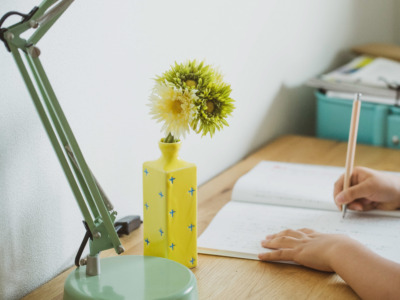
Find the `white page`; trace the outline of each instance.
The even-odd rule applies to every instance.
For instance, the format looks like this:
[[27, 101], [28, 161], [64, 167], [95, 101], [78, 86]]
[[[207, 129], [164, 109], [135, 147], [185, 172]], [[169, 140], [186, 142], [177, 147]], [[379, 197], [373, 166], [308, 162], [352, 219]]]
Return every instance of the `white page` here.
[[261, 242], [266, 236], [289, 228], [293, 229], [310, 228], [323, 233], [344, 233], [359, 241], [375, 252], [386, 258], [400, 263], [400, 222], [399, 218], [347, 211], [346, 219], [342, 219], [340, 212], [275, 206], [251, 203], [235, 202], [231, 201], [223, 207], [198, 240], [199, 253], [257, 259], [257, 254], [262, 252], [271, 251], [261, 247]]
[[315, 165], [298, 164], [268, 161], [262, 161], [249, 172], [241, 177], [235, 184], [232, 195], [232, 201], [240, 201], [299, 207], [303, 207], [332, 210], [337, 211], [337, 208], [333, 201], [333, 187], [335, 182], [344, 171], [344, 168]]
[[[344, 173], [344, 168], [318, 165], [288, 163], [272, 161], [262, 161], [251, 170], [240, 178], [235, 184], [232, 194], [232, 201], [237, 201], [270, 204], [282, 206], [309, 208], [336, 211], [339, 210], [334, 203], [333, 196], [334, 184], [339, 177]], [[381, 211], [375, 210], [374, 214], [393, 216], [400, 216], [400, 211]], [[388, 172], [384, 172], [398, 175], [400, 173]]]

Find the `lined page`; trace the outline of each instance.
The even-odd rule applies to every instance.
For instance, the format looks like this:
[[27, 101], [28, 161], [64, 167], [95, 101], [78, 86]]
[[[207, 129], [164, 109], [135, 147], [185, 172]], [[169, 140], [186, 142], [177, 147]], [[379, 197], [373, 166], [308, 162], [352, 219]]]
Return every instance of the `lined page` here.
[[[236, 201], [286, 206], [338, 211], [333, 198], [334, 183], [344, 172], [344, 168], [318, 165], [288, 163], [269, 161], [262, 161], [246, 174], [241, 177], [236, 183], [233, 189], [232, 197], [232, 201]], [[400, 211], [381, 211], [375, 210], [374, 214], [394, 216], [399, 216]], [[391, 172], [384, 172], [387, 173], [399, 175], [399, 173]]]
[[298, 164], [266, 161], [262, 161], [249, 172], [240, 178], [236, 183], [233, 190], [232, 197], [232, 201], [239, 201], [289, 206], [332, 210], [337, 211], [337, 208], [333, 201], [333, 191], [334, 183], [344, 171], [344, 168], [315, 165]]
[[251, 259], [258, 259], [257, 254], [262, 252], [271, 251], [261, 247], [261, 242], [266, 236], [289, 228], [293, 229], [310, 228], [320, 232], [346, 234], [360, 242], [375, 252], [384, 257], [400, 263], [400, 218], [348, 211], [344, 220], [339, 212], [320, 210], [286, 207], [231, 201], [222, 208], [198, 240], [199, 253], [246, 258]]

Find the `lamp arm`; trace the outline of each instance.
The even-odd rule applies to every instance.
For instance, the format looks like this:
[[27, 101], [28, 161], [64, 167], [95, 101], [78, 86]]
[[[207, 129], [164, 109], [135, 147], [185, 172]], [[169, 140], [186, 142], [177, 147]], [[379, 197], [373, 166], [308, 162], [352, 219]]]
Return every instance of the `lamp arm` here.
[[[124, 250], [114, 226], [117, 213], [108, 199], [90, 170], [82, 154], [80, 149], [47, 76], [39, 59], [40, 51], [36, 46], [36, 44], [69, 6], [74, 0], [62, 0], [50, 10], [47, 10], [59, 0], [44, 0], [39, 6], [34, 8], [28, 15], [17, 13], [25, 17], [22, 21], [7, 28], [0, 28], [0, 38], [12, 54], [25, 83], [57, 156], [93, 238], [90, 242], [90, 256], [97, 257], [100, 251], [112, 248], [120, 255]], [[21, 34], [31, 28], [36, 29], [28, 40], [21, 38]], [[28, 68], [22, 58], [21, 52], [24, 53]], [[1, 19], [0, 27], [8, 16]], [[29, 67], [31, 73], [27, 72]]]
[[37, 26], [38, 28], [32, 35], [28, 40], [28, 44], [37, 44], [38, 42], [63, 13], [70, 6], [74, 0], [61, 0], [61, 2], [49, 10], [41, 16], [30, 21], [32, 27]]

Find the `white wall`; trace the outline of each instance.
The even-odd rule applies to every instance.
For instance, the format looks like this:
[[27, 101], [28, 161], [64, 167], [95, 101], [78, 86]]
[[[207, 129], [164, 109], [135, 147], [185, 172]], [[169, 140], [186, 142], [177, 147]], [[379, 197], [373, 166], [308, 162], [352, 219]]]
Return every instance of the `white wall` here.
[[396, 44], [400, 44], [400, 16], [399, 18], [400, 12], [400, 0], [395, 0], [394, 3], [395, 4], [393, 14], [394, 12], [395, 17], [394, 21], [395, 31], [395, 37], [394, 41]]
[[[120, 216], [141, 213], [141, 163], [159, 157], [157, 142], [161, 138], [160, 127], [149, 117], [146, 105], [155, 74], [160, 74], [174, 62], [197, 58], [220, 67], [227, 81], [231, 83], [237, 108], [229, 121], [230, 127], [210, 138], [201, 138], [193, 134], [184, 141], [181, 153], [182, 158], [197, 163], [199, 185], [210, 179], [271, 139], [285, 133], [314, 134], [315, 101], [311, 89], [304, 86], [306, 80], [343, 62], [345, 50], [354, 45], [366, 42], [399, 42], [399, 32], [395, 25], [400, 16], [394, 9], [396, 0], [304, 0], [300, 1], [278, 0], [241, 1], [237, 0], [210, 0], [196, 1], [178, 0], [116, 1], [94, 0], [77, 0], [38, 45], [42, 52], [42, 61], [88, 163], [117, 208]], [[84, 233], [79, 210], [16, 67], [10, 54], [0, 44], [0, 299], [17, 299], [51, 278], [70, 265]], [[12, 10], [27, 12], [40, 1], [1, 0], [0, 15]]]

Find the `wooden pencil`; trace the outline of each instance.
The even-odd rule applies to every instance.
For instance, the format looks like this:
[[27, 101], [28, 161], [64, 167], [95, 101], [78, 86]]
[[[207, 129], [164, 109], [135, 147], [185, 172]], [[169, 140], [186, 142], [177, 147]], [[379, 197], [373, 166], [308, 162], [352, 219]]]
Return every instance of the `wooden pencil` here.
[[[348, 189], [351, 185], [351, 176], [353, 172], [355, 153], [357, 138], [359, 119], [361, 104], [361, 94], [357, 93], [354, 97], [350, 127], [348, 143], [347, 150], [345, 170], [344, 181], [344, 185], [343, 190]], [[347, 207], [345, 203], [342, 207], [342, 217], [344, 219]]]

